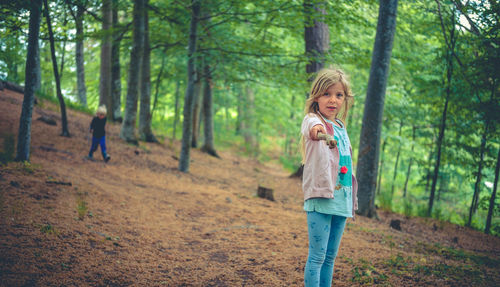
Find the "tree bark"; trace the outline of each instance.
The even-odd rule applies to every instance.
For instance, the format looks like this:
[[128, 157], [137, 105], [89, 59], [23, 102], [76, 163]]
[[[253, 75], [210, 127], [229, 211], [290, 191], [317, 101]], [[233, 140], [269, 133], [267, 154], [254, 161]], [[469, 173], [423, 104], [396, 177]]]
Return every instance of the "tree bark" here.
[[139, 125], [139, 135], [142, 140], [148, 142], [157, 142], [156, 138], [153, 134], [151, 124], [152, 124], [151, 111], [151, 70], [150, 57], [149, 28], [148, 7], [147, 9], [148, 0], [145, 0], [143, 12], [144, 26], [144, 35], [143, 39], [144, 43], [142, 63], [141, 76], [141, 95], [140, 102]]
[[70, 137], [70, 133], [69, 133], [67, 120], [66, 109], [65, 103], [62, 94], [60, 80], [55, 52], [55, 48], [54, 39], [50, 18], [50, 12], [49, 7], [46, 0], [44, 0], [45, 11], [45, 15], [48, 28], [50, 45], [51, 55], [56, 86], [57, 97], [60, 105], [61, 115], [61, 121], [62, 131], [61, 135], [66, 137]]
[[113, 22], [113, 30], [114, 30], [112, 43], [111, 54], [111, 86], [112, 108], [111, 112], [113, 121], [122, 122], [123, 120], [121, 109], [121, 78], [120, 55], [120, 49], [121, 39], [122, 35], [116, 32], [119, 26], [118, 15], [118, 0], [113, 0], [112, 14]]
[[380, 139], [385, 94], [393, 43], [396, 22], [397, 4], [397, 0], [381, 0], [379, 10], [377, 29], [373, 53], [363, 119], [359, 148], [357, 169], [358, 183], [358, 195], [359, 205], [358, 214], [370, 217], [377, 217], [374, 201], [375, 197], [377, 174], [377, 168], [379, 159]]
[[190, 154], [192, 130], [194, 95], [194, 85], [197, 79], [197, 75], [195, 69], [196, 64], [195, 60], [197, 33], [197, 24], [199, 20], [200, 10], [200, 2], [197, 0], [192, 0], [191, 4], [191, 16], [190, 31], [188, 47], [188, 61], [187, 65], [188, 79], [184, 103], [184, 109], [183, 130], [180, 156], [178, 169], [183, 172], [189, 172]]
[[78, 98], [81, 104], [85, 107], [87, 107], [87, 100], [85, 79], [84, 56], [84, 45], [83, 47], [84, 33], [83, 22], [84, 8], [77, 4], [77, 10], [75, 19], [76, 27], [76, 35], [75, 56], [77, 76], [77, 82]]
[[101, 33], [103, 33], [102, 37], [101, 46], [100, 71], [99, 96], [99, 105], [105, 105], [108, 112], [107, 117], [112, 120], [113, 116], [113, 107], [111, 93], [111, 81], [112, 77], [111, 70], [111, 58], [112, 44], [111, 29], [113, 20], [112, 17], [112, 0], [102, 0], [102, 28]]
[[[308, 76], [308, 82], [312, 82], [314, 78], [314, 74], [324, 67], [325, 55], [329, 49], [329, 26], [324, 22], [324, 18], [326, 15], [325, 6], [327, 5], [327, 1], [320, 1], [304, 0], [305, 32], [304, 34], [305, 38], [305, 51], [308, 62], [306, 66], [306, 72]], [[319, 17], [315, 15], [320, 15]]]
[[495, 174], [494, 185], [491, 197], [490, 196], [490, 200], [487, 218], [485, 229], [485, 233], [488, 234], [490, 233], [491, 223], [492, 218], [495, 207], [495, 201], [498, 184], [499, 175], [500, 167], [500, 149], [499, 149], [497, 157], [496, 167], [495, 170]]
[[174, 118], [172, 137], [172, 139], [173, 141], [176, 137], [176, 127], [179, 120], [179, 111], [178, 106], [179, 108], [180, 87], [180, 81], [177, 81], [176, 85], [175, 96]]
[[39, 69], [37, 69], [37, 61], [40, 62], [36, 58], [40, 55], [38, 51], [39, 47], [38, 43], [41, 19], [42, 7], [42, 0], [31, 0], [30, 10], [28, 42], [27, 54], [25, 72], [25, 88], [19, 127], [16, 156], [15, 161], [29, 161], [30, 151], [32, 114], [37, 82]]
[[198, 147], [199, 129], [201, 110], [201, 105], [202, 97], [200, 96], [202, 88], [202, 85], [201, 72], [198, 72], [198, 68], [196, 68], [196, 72], [198, 76], [198, 78], [196, 82], [195, 83], [193, 101], [193, 116], [192, 125], [193, 123], [192, 134], [191, 147], [194, 148]]
[[380, 194], [381, 186], [381, 182], [384, 163], [385, 155], [385, 150], [387, 143], [387, 138], [386, 138], [383, 143], [382, 146], [382, 153], [380, 162], [379, 167], [378, 182], [376, 192], [377, 196], [378, 195]]
[[139, 84], [141, 64], [143, 58], [144, 40], [143, 42], [144, 32], [144, 20], [143, 18], [144, 0], [134, 0], [133, 25], [133, 40], [129, 70], [129, 77], [127, 85], [127, 93], [124, 118], [121, 128], [120, 137], [124, 140], [130, 143], [137, 144], [137, 140], [135, 130], [137, 111], [137, 105], [139, 90]]
[[205, 64], [204, 70], [205, 78], [204, 92], [203, 96], [204, 122], [204, 144], [201, 149], [202, 151], [207, 153], [213, 156], [218, 158], [220, 157], [217, 153], [214, 146], [213, 127], [213, 113], [212, 90], [212, 80], [211, 73], [209, 65]]

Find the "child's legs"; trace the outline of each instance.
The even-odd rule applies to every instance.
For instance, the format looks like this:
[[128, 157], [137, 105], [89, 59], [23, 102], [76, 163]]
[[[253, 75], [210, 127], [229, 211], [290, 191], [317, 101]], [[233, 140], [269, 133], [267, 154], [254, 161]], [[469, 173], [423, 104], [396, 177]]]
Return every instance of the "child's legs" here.
[[89, 153], [89, 157], [92, 157], [93, 153], [97, 150], [99, 144], [99, 140], [101, 139], [93, 137], [92, 138], [92, 142], [91, 147]]
[[305, 268], [304, 279], [305, 285], [306, 287], [315, 286], [319, 286], [320, 282], [321, 269], [326, 257], [330, 232], [331, 221], [332, 215], [324, 214], [316, 212], [307, 212], [307, 217], [309, 241], [309, 253]]
[[340, 216], [332, 215], [330, 231], [328, 243], [326, 253], [326, 257], [321, 269], [320, 282], [320, 286], [331, 286], [331, 283], [333, 274], [335, 258], [336, 258], [340, 244], [344, 229], [346, 221], [346, 217]]
[[99, 144], [100, 143], [102, 155], [104, 159], [105, 159], [107, 155], [106, 148], [105, 136], [101, 136]]

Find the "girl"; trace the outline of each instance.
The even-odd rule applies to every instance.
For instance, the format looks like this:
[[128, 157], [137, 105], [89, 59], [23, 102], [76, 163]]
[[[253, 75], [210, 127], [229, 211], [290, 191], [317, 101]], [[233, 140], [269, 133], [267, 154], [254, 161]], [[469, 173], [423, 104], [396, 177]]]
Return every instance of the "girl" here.
[[[339, 69], [324, 69], [319, 72], [312, 85], [310, 95], [305, 104], [305, 116], [302, 123], [302, 151], [304, 167], [303, 172], [304, 209], [307, 213], [307, 217], [309, 240], [309, 253], [305, 268], [305, 286], [331, 286], [334, 263], [340, 243], [347, 217], [354, 217], [354, 212], [357, 208], [357, 184], [352, 169], [352, 151], [344, 122], [353, 101], [353, 97], [348, 80], [344, 72]], [[333, 136], [337, 142], [337, 146], [332, 148], [319, 141], [319, 133], [327, 134]]]
[[106, 149], [105, 135], [106, 115], [107, 111], [105, 106], [101, 106], [97, 109], [96, 116], [92, 120], [90, 127], [90, 131], [92, 134], [92, 144], [89, 153], [88, 158], [92, 160], [93, 158], [93, 154], [97, 149], [99, 144], [101, 147], [101, 151], [104, 161], [107, 162], [110, 160], [110, 156], [107, 154]]

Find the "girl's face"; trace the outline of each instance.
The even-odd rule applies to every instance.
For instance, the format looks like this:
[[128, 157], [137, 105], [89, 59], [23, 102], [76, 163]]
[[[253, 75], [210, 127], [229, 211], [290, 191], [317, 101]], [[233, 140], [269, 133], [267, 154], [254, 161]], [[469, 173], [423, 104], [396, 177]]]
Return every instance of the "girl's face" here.
[[338, 82], [327, 89], [324, 94], [315, 99], [318, 104], [319, 110], [323, 116], [332, 121], [334, 121], [340, 109], [344, 103], [345, 99], [345, 95], [344, 88], [342, 83]]
[[105, 117], [105, 115], [101, 113], [98, 113], [97, 115], [99, 119], [104, 119]]

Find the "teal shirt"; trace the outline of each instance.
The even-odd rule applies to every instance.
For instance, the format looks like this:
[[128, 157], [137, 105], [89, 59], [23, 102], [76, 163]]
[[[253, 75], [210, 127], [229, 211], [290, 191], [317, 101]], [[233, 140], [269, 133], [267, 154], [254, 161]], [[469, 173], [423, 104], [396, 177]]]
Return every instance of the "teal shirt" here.
[[[340, 120], [337, 121], [341, 127], [338, 126], [331, 121], [326, 119], [323, 119], [333, 125], [334, 131], [334, 137], [337, 141], [337, 149], [338, 147], [340, 157], [339, 162], [339, 173], [333, 199], [329, 198], [313, 198], [309, 199], [304, 202], [304, 211], [314, 211], [322, 213], [342, 216], [347, 217], [352, 217], [352, 162], [350, 150], [350, 141], [344, 126]], [[347, 173], [343, 174], [340, 171], [344, 165], [347, 169]]]

